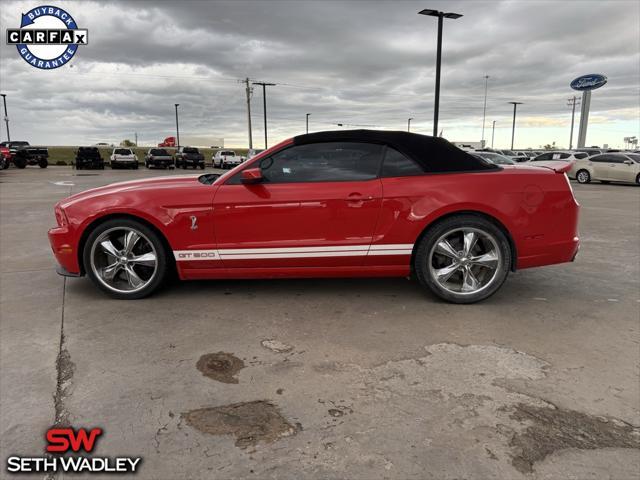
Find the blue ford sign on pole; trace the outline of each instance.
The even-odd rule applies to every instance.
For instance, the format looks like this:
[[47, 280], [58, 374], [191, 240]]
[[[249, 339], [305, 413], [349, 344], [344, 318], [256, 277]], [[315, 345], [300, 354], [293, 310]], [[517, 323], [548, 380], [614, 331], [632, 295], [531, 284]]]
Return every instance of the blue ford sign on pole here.
[[578, 148], [586, 147], [585, 146], [591, 95], [591, 90], [593, 90], [601, 87], [607, 83], [607, 77], [600, 74], [589, 74], [578, 77], [569, 84], [571, 88], [578, 91], [582, 91], [581, 113], [580, 120], [578, 140]]

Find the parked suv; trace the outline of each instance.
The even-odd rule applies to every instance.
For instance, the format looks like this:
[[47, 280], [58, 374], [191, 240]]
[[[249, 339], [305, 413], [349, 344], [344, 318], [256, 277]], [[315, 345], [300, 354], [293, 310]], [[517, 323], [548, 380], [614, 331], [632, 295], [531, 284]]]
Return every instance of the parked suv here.
[[191, 165], [194, 169], [200, 166], [201, 170], [205, 168], [204, 160], [204, 156], [200, 153], [198, 149], [194, 147], [179, 147], [179, 148], [175, 155], [175, 164], [176, 168], [182, 167], [184, 169]]
[[571, 178], [576, 178], [577, 182], [582, 184], [589, 183], [593, 180], [597, 180], [603, 183], [616, 182], [635, 183], [640, 185], [640, 154], [628, 153], [604, 153], [579, 160], [574, 164], [568, 174]]
[[212, 159], [213, 166], [219, 168], [223, 169], [237, 166], [243, 161], [242, 157], [238, 156], [235, 151], [231, 150], [218, 150], [215, 154]]
[[111, 168], [113, 169], [123, 167], [129, 168], [138, 169], [138, 158], [130, 148], [116, 147], [118, 148], [114, 148], [112, 155], [110, 156]]
[[84, 169], [104, 169], [104, 161], [97, 147], [79, 147], [76, 153], [75, 162], [75, 167], [77, 170]]
[[145, 157], [145, 167], [148, 168], [154, 167], [171, 168], [175, 168], [173, 156], [163, 148], [150, 148]]

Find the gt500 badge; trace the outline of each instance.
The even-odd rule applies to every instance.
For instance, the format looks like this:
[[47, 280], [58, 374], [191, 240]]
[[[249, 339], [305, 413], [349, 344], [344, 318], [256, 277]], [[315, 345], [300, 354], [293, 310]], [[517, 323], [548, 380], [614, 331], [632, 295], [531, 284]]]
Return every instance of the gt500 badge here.
[[203, 250], [199, 251], [193, 250], [188, 250], [186, 251], [174, 251], [174, 255], [176, 260], [180, 261], [187, 260], [211, 260], [218, 259], [218, 253], [214, 250]]
[[7, 44], [16, 46], [21, 57], [28, 63], [34, 67], [47, 70], [58, 68], [68, 63], [74, 57], [79, 45], [88, 45], [88, 29], [79, 29], [71, 14], [62, 9], [54, 6], [38, 6], [22, 14], [20, 29], [6, 29]]

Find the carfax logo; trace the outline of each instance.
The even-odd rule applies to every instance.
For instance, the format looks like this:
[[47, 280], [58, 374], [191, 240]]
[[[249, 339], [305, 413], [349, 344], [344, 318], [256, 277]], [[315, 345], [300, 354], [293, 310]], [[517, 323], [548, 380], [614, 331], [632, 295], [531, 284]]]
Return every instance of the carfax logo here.
[[74, 57], [79, 45], [88, 45], [88, 29], [80, 29], [71, 15], [63, 9], [54, 6], [38, 6], [22, 14], [20, 29], [7, 29], [7, 44], [16, 46], [21, 57], [28, 63], [34, 67], [47, 70], [58, 68], [68, 63]]

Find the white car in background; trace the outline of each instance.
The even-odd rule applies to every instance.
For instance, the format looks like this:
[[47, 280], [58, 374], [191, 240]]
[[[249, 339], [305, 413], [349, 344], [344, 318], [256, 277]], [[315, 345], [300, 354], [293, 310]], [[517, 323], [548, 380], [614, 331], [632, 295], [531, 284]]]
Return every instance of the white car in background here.
[[640, 184], [640, 154], [630, 153], [604, 153], [577, 160], [568, 174], [571, 178], [575, 178], [579, 183], [584, 184], [589, 183], [593, 180], [597, 180], [603, 183], [615, 182], [619, 182]]
[[138, 169], [138, 158], [130, 148], [118, 147], [113, 149], [112, 155], [110, 157], [110, 164], [112, 169], [117, 168], [123, 167], [128, 168]]
[[588, 153], [582, 152], [572, 151], [555, 150], [551, 151], [545, 152], [531, 159], [530, 162], [558, 161], [574, 162], [578, 160], [584, 159], [588, 157]]
[[248, 160], [254, 157], [260, 153], [264, 151], [264, 149], [250, 149], [247, 151], [246, 160]]
[[236, 154], [236, 152], [232, 150], [225, 149], [223, 150], [219, 150], [213, 155], [212, 160], [213, 166], [222, 169], [235, 167], [244, 161], [242, 157]]

